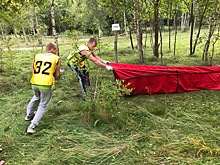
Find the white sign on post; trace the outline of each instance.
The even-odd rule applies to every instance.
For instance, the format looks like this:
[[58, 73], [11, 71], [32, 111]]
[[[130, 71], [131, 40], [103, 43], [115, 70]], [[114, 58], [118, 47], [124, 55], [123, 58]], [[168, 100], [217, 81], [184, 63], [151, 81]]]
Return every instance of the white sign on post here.
[[119, 24], [112, 24], [112, 31], [116, 31], [120, 30], [120, 28]]

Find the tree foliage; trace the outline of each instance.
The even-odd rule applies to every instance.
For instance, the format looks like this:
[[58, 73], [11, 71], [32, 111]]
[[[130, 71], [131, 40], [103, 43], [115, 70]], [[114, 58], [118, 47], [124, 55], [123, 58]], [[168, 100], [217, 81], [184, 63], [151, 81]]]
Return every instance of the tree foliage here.
[[[64, 33], [66, 31], [75, 31], [75, 30], [99, 36], [104, 35], [112, 35], [111, 26], [114, 23], [119, 23], [121, 28], [120, 33], [129, 34], [126, 32], [135, 33], [138, 39], [137, 41], [139, 52], [140, 61], [143, 62], [144, 57], [142, 43], [141, 44], [143, 34], [150, 35], [150, 41], [153, 54], [158, 58], [159, 56], [158, 52], [161, 44], [162, 46], [162, 30], [169, 29], [169, 49], [171, 49], [172, 39], [172, 30], [177, 28], [176, 32], [180, 30], [184, 31], [190, 29], [191, 33], [189, 37], [189, 44], [190, 50], [189, 54], [195, 54], [196, 52], [197, 45], [201, 43], [200, 36], [202, 27], [207, 28], [213, 24], [213, 20], [219, 27], [218, 15], [219, 11], [219, 0], [215, 1], [215, 0], [159, 0], [114, 0], [54, 0], [55, 8], [55, 15], [56, 29], [59, 34]], [[27, 36], [33, 35], [37, 37], [44, 35], [52, 35], [52, 31], [50, 5], [50, 0], [0, 0], [0, 18], [1, 34], [11, 34]], [[213, 18], [213, 10], [216, 4], [216, 19]], [[216, 28], [213, 33], [216, 34], [218, 28]]]

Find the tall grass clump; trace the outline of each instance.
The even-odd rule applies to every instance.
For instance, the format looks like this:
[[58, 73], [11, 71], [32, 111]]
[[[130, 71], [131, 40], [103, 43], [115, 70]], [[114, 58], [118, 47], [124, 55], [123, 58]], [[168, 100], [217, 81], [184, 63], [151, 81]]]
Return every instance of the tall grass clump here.
[[122, 82], [123, 81], [118, 80], [114, 81], [103, 81], [100, 83], [98, 83], [98, 78], [96, 78], [96, 84], [94, 89], [89, 89], [88, 94], [88, 102], [82, 105], [84, 110], [87, 114], [87, 121], [94, 126], [97, 126], [103, 124], [114, 124], [118, 126], [118, 127], [122, 127], [123, 121], [125, 121], [124, 119], [120, 119], [121, 117], [121, 113], [122, 99], [123, 101], [125, 95], [129, 95], [131, 91], [131, 89], [127, 89], [125, 84], [124, 86]]

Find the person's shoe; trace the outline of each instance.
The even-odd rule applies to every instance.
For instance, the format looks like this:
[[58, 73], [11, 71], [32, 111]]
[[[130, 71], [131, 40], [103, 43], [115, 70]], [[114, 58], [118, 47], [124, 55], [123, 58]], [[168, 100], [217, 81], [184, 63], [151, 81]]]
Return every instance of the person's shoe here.
[[29, 126], [27, 129], [27, 133], [30, 134], [32, 134], [36, 132], [37, 131], [33, 130], [35, 129]]
[[29, 121], [33, 119], [34, 118], [34, 114], [33, 116], [25, 116], [25, 121]]
[[5, 165], [5, 161], [0, 159], [0, 165]]
[[26, 115], [25, 117], [25, 121], [29, 121], [33, 119], [35, 115], [36, 111], [35, 111], [33, 115]]

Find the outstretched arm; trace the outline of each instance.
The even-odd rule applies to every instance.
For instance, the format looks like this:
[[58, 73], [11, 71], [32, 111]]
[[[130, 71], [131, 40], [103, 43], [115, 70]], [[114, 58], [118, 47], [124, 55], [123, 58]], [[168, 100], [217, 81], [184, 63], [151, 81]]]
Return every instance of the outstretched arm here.
[[85, 50], [81, 52], [82, 54], [87, 56], [87, 58], [97, 65], [101, 67], [106, 68], [108, 70], [113, 70], [113, 68], [105, 63], [104, 64], [104, 60], [102, 59], [93, 52], [92, 55], [90, 51]]
[[98, 56], [95, 52], [92, 52], [92, 56], [96, 58], [98, 60], [103, 63], [105, 61], [103, 59]]
[[89, 59], [94, 63], [99, 66], [103, 67], [103, 68], [107, 67], [105, 66], [107, 65], [102, 62], [103, 60], [97, 56], [99, 58], [97, 58], [92, 55], [91, 55], [87, 57], [89, 58], [87, 59]]

